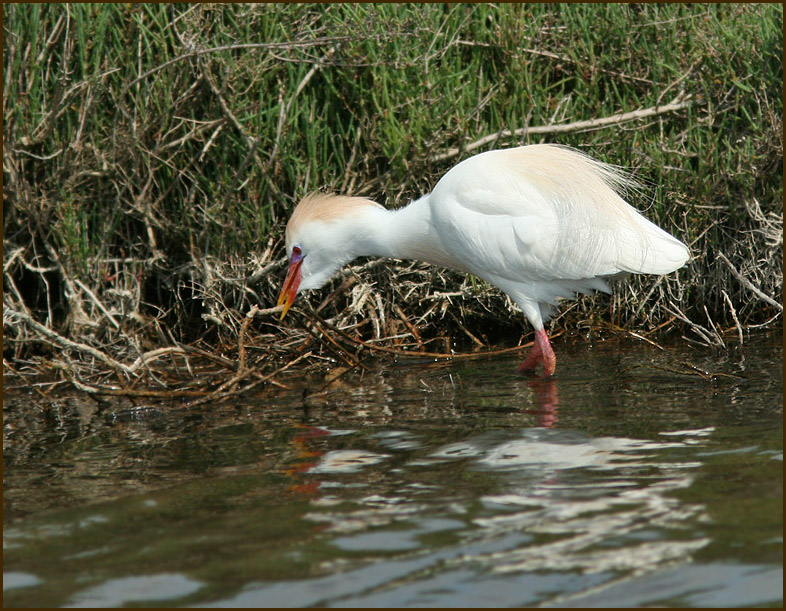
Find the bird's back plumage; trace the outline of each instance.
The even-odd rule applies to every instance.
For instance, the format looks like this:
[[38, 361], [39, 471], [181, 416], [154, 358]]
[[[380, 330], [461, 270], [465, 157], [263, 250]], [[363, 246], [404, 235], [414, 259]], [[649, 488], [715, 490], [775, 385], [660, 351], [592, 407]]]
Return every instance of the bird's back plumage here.
[[626, 273], [666, 274], [682, 266], [688, 258], [688, 250], [682, 243], [646, 219], [621, 197], [636, 184], [613, 167], [596, 161], [574, 150], [554, 145], [533, 145], [511, 149], [491, 151], [467, 159], [450, 170], [438, 183], [429, 197], [434, 224], [440, 229], [442, 241], [458, 257], [470, 251], [470, 270], [510, 293], [528, 294], [537, 302], [548, 303], [558, 296], [567, 297], [570, 293], [607, 289], [603, 279]]

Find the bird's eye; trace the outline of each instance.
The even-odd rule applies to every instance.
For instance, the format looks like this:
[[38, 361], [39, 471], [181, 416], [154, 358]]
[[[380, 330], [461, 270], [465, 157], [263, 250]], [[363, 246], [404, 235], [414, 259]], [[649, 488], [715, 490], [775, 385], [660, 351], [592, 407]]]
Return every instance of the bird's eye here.
[[294, 246], [292, 250], [292, 253], [296, 255], [301, 255], [302, 253], [302, 251], [300, 247], [298, 246]]

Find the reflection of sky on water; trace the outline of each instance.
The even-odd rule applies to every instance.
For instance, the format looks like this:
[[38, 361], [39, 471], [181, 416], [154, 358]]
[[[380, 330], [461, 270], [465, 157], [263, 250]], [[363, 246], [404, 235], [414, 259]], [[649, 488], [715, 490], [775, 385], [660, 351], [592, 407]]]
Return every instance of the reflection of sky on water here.
[[366, 467], [377, 464], [383, 461], [388, 456], [366, 451], [354, 450], [339, 450], [329, 452], [322, 456], [318, 463], [308, 471], [309, 473], [316, 474], [347, 473], [352, 473], [357, 472]]
[[202, 588], [203, 584], [184, 575], [174, 573], [148, 576], [133, 576], [109, 580], [99, 585], [80, 592], [67, 607], [94, 608], [118, 607], [130, 603], [142, 604], [147, 602], [176, 599], [190, 595]]
[[[682, 502], [672, 493], [690, 486], [694, 478], [692, 471], [699, 467], [693, 448], [712, 435], [712, 428], [672, 432], [663, 436], [663, 442], [611, 437], [590, 437], [576, 431], [530, 428], [511, 438], [512, 431], [488, 431], [461, 441], [448, 443], [420, 457], [409, 459], [400, 472], [417, 473], [418, 469], [441, 467], [452, 472], [497, 472], [496, 488], [480, 496], [461, 499], [461, 492], [441, 509], [456, 517], [429, 522], [426, 517], [434, 505], [418, 501], [418, 490], [404, 486], [394, 495], [369, 495], [342, 503], [331, 492], [342, 484], [329, 479], [321, 481], [321, 497], [313, 499], [313, 510], [304, 517], [325, 527], [325, 532], [339, 535], [333, 544], [345, 550], [416, 550], [418, 536], [451, 530], [461, 542], [444, 562], [453, 566], [472, 566], [497, 573], [544, 570], [602, 573], [609, 571], [646, 572], [675, 561], [684, 561], [710, 541], [706, 537], [686, 536], [684, 523], [706, 520], [701, 505]], [[326, 452], [308, 472], [325, 476], [374, 469], [391, 456], [358, 450]], [[401, 450], [420, 447], [411, 434], [397, 433], [375, 435], [390, 445], [402, 442]], [[454, 481], [446, 476], [446, 488]]]

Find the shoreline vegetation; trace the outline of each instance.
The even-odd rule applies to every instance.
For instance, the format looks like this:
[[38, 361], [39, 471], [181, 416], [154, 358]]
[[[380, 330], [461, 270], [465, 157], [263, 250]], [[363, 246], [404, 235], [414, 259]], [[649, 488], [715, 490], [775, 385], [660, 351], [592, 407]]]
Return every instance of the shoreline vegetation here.
[[663, 5], [213, 4], [4, 4], [3, 173], [3, 366], [5, 388], [28, 388], [44, 397], [69, 386], [99, 399], [118, 395], [140, 400], [181, 399], [193, 405], [279, 385], [287, 369], [331, 370], [326, 379], [367, 368], [368, 356], [454, 358], [518, 349], [532, 341], [532, 331], [507, 297], [478, 279], [416, 262], [358, 260], [322, 290], [299, 300], [284, 324], [273, 305], [285, 272], [283, 228], [297, 200], [315, 188], [367, 197], [391, 208], [423, 195], [461, 158], [486, 150], [548, 141], [568, 145], [628, 170], [645, 187], [630, 199], [648, 218], [689, 245], [693, 257], [686, 267], [666, 277], [640, 276], [616, 284], [613, 295], [584, 296], [564, 303], [550, 325], [552, 336], [629, 336], [655, 344], [668, 334], [711, 349], [725, 349], [758, 329], [781, 330], [783, 301], [782, 4]]

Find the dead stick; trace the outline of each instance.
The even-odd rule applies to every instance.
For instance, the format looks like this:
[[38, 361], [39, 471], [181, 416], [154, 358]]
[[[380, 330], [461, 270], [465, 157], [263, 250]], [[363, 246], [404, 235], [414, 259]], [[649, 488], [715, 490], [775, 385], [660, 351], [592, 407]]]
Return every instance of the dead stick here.
[[69, 381], [79, 390], [91, 394], [117, 396], [151, 398], [174, 398], [200, 396], [208, 395], [208, 391], [184, 390], [166, 390], [126, 389], [103, 386], [95, 386], [86, 384], [71, 377]]
[[566, 133], [607, 127], [635, 120], [657, 116], [689, 107], [693, 103], [688, 95], [684, 98], [665, 105], [652, 107], [595, 119], [581, 121], [565, 124], [556, 124], [541, 126], [524, 127], [513, 130], [503, 130], [497, 133], [485, 136], [463, 147], [449, 149], [445, 152], [431, 157], [430, 161], [436, 162], [455, 157], [465, 152], [471, 151], [501, 138], [514, 137], [520, 138], [529, 135]]
[[[373, 345], [358, 339], [352, 337], [336, 327], [328, 323], [314, 314], [321, 322], [325, 327], [333, 331], [349, 341], [372, 351], [378, 351], [405, 357], [429, 357], [447, 359], [476, 358], [502, 354], [518, 351], [531, 346], [534, 342], [510, 348], [472, 353], [441, 353], [408, 351], [389, 347]], [[562, 335], [561, 331], [550, 336], [552, 339]]]
[[125, 85], [121, 92], [120, 97], [124, 96], [134, 85], [155, 73], [173, 64], [190, 58], [212, 53], [245, 49], [266, 49], [270, 50], [279, 49], [285, 49], [306, 48], [326, 44], [341, 42], [350, 38], [349, 36], [332, 36], [334, 37], [317, 38], [301, 42], [246, 43], [242, 44], [235, 44], [211, 48], [195, 49], [165, 62], [145, 72], [135, 79]]
[[144, 364], [146, 365], [162, 356], [173, 353], [178, 354], [184, 354], [185, 350], [181, 347], [168, 347], [163, 347], [149, 351], [141, 355], [129, 368], [134, 371]]
[[719, 252], [717, 256], [720, 259], [727, 265], [732, 273], [743, 286], [748, 289], [764, 301], [782, 312], [783, 310], [783, 306], [773, 299], [764, 293], [754, 285], [739, 272], [726, 257], [722, 252]]
[[407, 318], [402, 310], [398, 304], [394, 304], [394, 309], [399, 318], [403, 323], [409, 331], [417, 343], [420, 350], [424, 350], [425, 348], [424, 344], [421, 338], [419, 333], [416, 328]]
[[243, 372], [246, 368], [246, 352], [244, 342], [247, 329], [251, 321], [254, 317], [259, 309], [257, 305], [253, 305], [247, 314], [242, 324], [238, 339], [238, 351], [239, 371]]
[[299, 356], [280, 368], [269, 374], [260, 377], [253, 382], [238, 390], [222, 393], [218, 393], [214, 392], [192, 403], [189, 407], [195, 407], [211, 401], [217, 401], [232, 397], [239, 396], [247, 392], [253, 388], [265, 382], [275, 383], [273, 377], [285, 371], [300, 361], [313, 355], [310, 351]]
[[74, 279], [74, 283], [78, 285], [90, 298], [103, 313], [116, 329], [120, 328], [119, 324], [91, 289], [78, 279]]
[[217, 363], [232, 371], [236, 371], [237, 367], [236, 363], [230, 360], [202, 349], [197, 347], [183, 344], [179, 344], [178, 347], [184, 351], [193, 355], [202, 357]]
[[346, 352], [347, 352], [346, 348], [342, 346], [333, 338], [324, 329], [320, 328], [320, 322], [324, 324], [327, 328], [327, 323], [312, 311], [307, 312], [314, 315], [312, 321], [317, 329], [337, 350], [338, 351], [334, 353], [345, 362], [348, 366], [353, 367], [362, 366], [360, 362], [350, 357]]
[[35, 320], [28, 314], [6, 308], [7, 313], [16, 318], [24, 322], [36, 330], [43, 336], [60, 346], [70, 348], [89, 354], [107, 365], [112, 369], [118, 373], [124, 373], [129, 376], [133, 376], [135, 371], [131, 368], [118, 362], [99, 350], [87, 345], [67, 339]]

